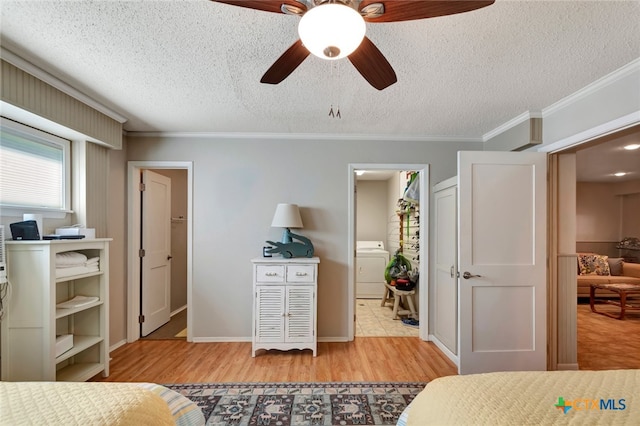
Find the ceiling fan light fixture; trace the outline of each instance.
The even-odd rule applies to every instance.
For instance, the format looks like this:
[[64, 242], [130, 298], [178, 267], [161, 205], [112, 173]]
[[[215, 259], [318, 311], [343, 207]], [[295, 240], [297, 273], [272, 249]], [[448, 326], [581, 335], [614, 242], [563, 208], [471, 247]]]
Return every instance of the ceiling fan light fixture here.
[[346, 57], [355, 51], [364, 38], [366, 28], [364, 19], [357, 11], [350, 7], [339, 3], [327, 3], [312, 8], [303, 15], [298, 26], [299, 35], [305, 47], [314, 55], [323, 59], [334, 60]]

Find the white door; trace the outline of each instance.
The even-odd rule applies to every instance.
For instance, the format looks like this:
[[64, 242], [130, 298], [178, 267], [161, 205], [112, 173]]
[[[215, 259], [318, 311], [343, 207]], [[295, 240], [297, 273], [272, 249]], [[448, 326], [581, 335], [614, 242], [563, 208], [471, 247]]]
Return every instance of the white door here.
[[481, 152], [459, 152], [458, 159], [459, 223], [459, 340], [459, 373], [464, 374], [497, 371], [532, 370], [546, 370], [546, 206], [547, 162], [545, 153]]
[[454, 178], [453, 185], [434, 192], [434, 204], [435, 276], [433, 293], [435, 301], [433, 305], [434, 311], [434, 340], [439, 346], [443, 345], [453, 356], [457, 355], [457, 332], [458, 325], [457, 320], [458, 314], [457, 307], [458, 303], [457, 278], [457, 191]]
[[171, 179], [148, 170], [143, 170], [142, 177], [143, 186], [142, 197], [142, 248], [145, 254], [141, 259], [142, 270], [141, 285], [141, 307], [143, 319], [141, 326], [141, 335], [146, 336], [170, 320], [171, 250]]

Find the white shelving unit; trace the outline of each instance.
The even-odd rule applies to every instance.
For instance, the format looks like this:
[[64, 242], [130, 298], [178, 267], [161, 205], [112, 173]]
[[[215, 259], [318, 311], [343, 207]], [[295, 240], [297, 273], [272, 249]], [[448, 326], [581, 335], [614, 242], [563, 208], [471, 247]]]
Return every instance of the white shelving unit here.
[[276, 257], [272, 258], [252, 258], [254, 287], [253, 304], [254, 314], [252, 340], [252, 358], [259, 349], [276, 349], [280, 350], [303, 349], [312, 349], [314, 357], [317, 351], [317, 274], [319, 258], [287, 258]]
[[[2, 322], [1, 337], [1, 376], [3, 381], [85, 381], [100, 373], [105, 377], [109, 375], [108, 330], [109, 239], [89, 239], [91, 240], [6, 241], [8, 278], [12, 286], [12, 295], [6, 307], [6, 315]], [[88, 258], [99, 257], [99, 271], [57, 279], [55, 266], [56, 254], [70, 251], [84, 253]], [[57, 309], [55, 305], [79, 295], [98, 297], [97, 301], [70, 309]], [[56, 335], [73, 334], [73, 347], [56, 357]]]

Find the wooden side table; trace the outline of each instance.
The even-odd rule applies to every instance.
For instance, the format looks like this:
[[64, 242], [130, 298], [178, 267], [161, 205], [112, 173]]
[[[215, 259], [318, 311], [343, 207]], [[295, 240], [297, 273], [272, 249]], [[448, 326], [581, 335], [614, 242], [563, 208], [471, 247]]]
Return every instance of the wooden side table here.
[[[627, 310], [640, 310], [640, 305], [627, 304], [627, 293], [640, 293], [640, 284], [620, 283], [607, 283], [605, 284], [590, 284], [590, 305], [592, 312], [608, 316], [614, 318], [622, 320]], [[620, 307], [620, 312], [618, 316], [605, 312], [598, 312], [595, 308], [596, 301]], [[596, 299], [595, 292], [596, 289], [606, 290], [617, 293], [619, 296], [619, 302], [614, 300], [600, 300]]]
[[[415, 289], [407, 291], [399, 290], [394, 286], [384, 283], [385, 287], [384, 295], [380, 306], [384, 306], [391, 301], [391, 293], [394, 293], [394, 302], [392, 314], [392, 319], [399, 319], [399, 315], [407, 315], [412, 318], [418, 319], [418, 314], [415, 308], [413, 297], [415, 294]], [[399, 310], [400, 298], [404, 298], [408, 305], [409, 310]]]

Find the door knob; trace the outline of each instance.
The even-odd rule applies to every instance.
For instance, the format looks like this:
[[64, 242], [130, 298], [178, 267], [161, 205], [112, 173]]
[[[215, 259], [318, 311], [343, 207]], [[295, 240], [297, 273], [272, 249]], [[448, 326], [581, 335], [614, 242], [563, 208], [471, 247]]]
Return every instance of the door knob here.
[[172, 258], [171, 254], [170, 256], [169, 254], [167, 257], [167, 260], [171, 260]]
[[474, 278], [479, 278], [482, 276], [478, 275], [474, 275], [470, 273], [467, 271], [466, 270], [463, 274], [463, 278], [465, 279]]

